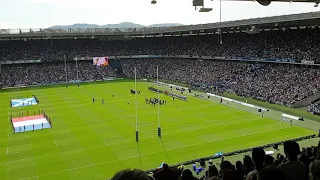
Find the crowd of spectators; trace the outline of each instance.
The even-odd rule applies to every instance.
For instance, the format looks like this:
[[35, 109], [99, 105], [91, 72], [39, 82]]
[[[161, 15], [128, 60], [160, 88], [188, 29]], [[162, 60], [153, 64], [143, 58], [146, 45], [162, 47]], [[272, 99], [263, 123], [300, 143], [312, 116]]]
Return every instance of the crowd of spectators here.
[[310, 105], [307, 107], [308, 112], [310, 112], [316, 115], [319, 115], [320, 117], [320, 100], [315, 102], [314, 102]]
[[[3, 87], [25, 86], [32, 85], [40, 85], [56, 83], [66, 83], [66, 79], [65, 62], [53, 62], [51, 63], [44, 63], [24, 64], [2, 65], [2, 71], [1, 75]], [[109, 77], [117, 77], [117, 75], [113, 69], [109, 66], [105, 67], [101, 67], [93, 66], [92, 62], [86, 61], [78, 61], [78, 80], [77, 77], [77, 67], [74, 60], [74, 62], [68, 62], [66, 68], [67, 66], [67, 81], [83, 81], [102, 80]]]
[[148, 38], [136, 38], [129, 40], [112, 40], [106, 41], [98, 39], [79, 39], [49, 40], [5, 41], [0, 42], [0, 60], [4, 61], [25, 60], [35, 60], [40, 59], [43, 61], [62, 60], [66, 54], [67, 58], [82, 57], [116, 56], [127, 55], [187, 55], [208, 56], [231, 57], [271, 58], [279, 58], [305, 60], [316, 60], [320, 55], [319, 46], [320, 48], [320, 37], [318, 36], [320, 29], [310, 29], [278, 31], [269, 31], [253, 34], [239, 33], [223, 34], [223, 43], [219, 44], [217, 35], [193, 36], [170, 37]]
[[212, 90], [231, 91], [241, 96], [252, 97], [256, 99], [273, 103], [278, 103], [289, 106], [315, 93], [319, 92], [320, 88], [320, 67], [270, 63], [258, 63], [235, 61], [220, 61], [184, 59], [169, 59], [137, 60], [131, 59], [121, 61], [122, 67], [124, 74], [130, 77], [134, 76], [133, 66], [137, 68], [137, 76], [145, 78], [157, 78], [156, 66], [159, 66], [159, 78], [165, 80], [184, 83], [189, 85], [192, 88], [199, 86], [202, 87], [213, 87], [213, 89], [205, 89], [209, 91]]
[[192, 170], [188, 169], [183, 166], [175, 167], [170, 167], [165, 163], [162, 168], [157, 169], [152, 175], [148, 175], [146, 172], [137, 169], [133, 170], [123, 170], [115, 174], [112, 180], [153, 180], [151, 179], [160, 180], [208, 180], [320, 180], [320, 141], [317, 147], [312, 147], [304, 148], [301, 150], [298, 143], [293, 141], [286, 141], [283, 145], [285, 156], [279, 153], [274, 157], [270, 155], [266, 155], [266, 152], [261, 148], [254, 148], [252, 151], [252, 156], [245, 155], [242, 161], [237, 161], [234, 165], [230, 162], [222, 158], [221, 163], [216, 165], [209, 161], [209, 167], [206, 167], [206, 174], [202, 177], [197, 177], [196, 173], [192, 173]]

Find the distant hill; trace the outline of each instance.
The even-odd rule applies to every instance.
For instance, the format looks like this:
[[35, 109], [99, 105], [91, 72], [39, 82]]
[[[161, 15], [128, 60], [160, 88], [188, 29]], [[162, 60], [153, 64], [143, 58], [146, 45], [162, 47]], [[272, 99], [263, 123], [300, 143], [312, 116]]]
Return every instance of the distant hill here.
[[75, 29], [82, 28], [80, 29], [91, 28], [136, 28], [153, 27], [161, 27], [178, 26], [182, 26], [183, 24], [176, 23], [172, 23], [154, 24], [149, 26], [145, 26], [140, 24], [137, 24], [129, 22], [121, 22], [123, 23], [116, 24], [112, 24], [100, 25], [102, 26], [95, 24], [82, 24], [64, 25], [58, 25], [50, 27], [48, 28], [51, 29], [59, 29], [59, 28], [63, 29], [67, 29], [72, 28], [70, 29]]

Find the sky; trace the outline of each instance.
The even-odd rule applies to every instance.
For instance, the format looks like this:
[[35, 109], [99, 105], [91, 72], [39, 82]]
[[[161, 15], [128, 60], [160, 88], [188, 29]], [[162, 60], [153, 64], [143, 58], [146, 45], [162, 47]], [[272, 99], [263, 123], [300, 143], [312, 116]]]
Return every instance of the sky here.
[[[218, 22], [220, 18], [219, 0], [204, 0], [206, 8], [213, 8], [213, 11], [209, 13], [201, 13], [196, 11], [192, 5], [192, 0], [157, 0], [157, 5], [151, 5], [151, 0], [0, 0], [0, 29], [35, 28], [44, 28], [56, 25], [69, 25], [77, 23], [83, 23], [103, 25], [106, 24], [114, 24], [124, 22], [131, 22], [146, 25], [165, 23], [199, 24]], [[306, 12], [319, 11], [320, 7], [316, 8], [310, 3], [284, 3], [274, 2], [267, 6], [262, 6], [256, 2], [246, 2], [222, 1], [222, 21], [236, 20], [287, 14], [301, 13]]]

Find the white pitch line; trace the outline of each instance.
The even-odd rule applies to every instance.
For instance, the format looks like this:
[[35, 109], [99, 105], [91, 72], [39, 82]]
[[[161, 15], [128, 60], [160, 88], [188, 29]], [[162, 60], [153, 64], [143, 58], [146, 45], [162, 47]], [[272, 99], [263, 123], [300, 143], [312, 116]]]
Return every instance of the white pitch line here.
[[57, 144], [55, 140], [54, 141], [54, 142], [57, 147]]

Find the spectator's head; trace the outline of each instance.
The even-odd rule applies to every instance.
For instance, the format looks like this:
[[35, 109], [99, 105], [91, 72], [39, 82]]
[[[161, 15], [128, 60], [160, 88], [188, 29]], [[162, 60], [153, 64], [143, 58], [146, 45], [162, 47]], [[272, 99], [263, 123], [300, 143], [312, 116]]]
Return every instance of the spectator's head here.
[[241, 170], [243, 167], [243, 165], [241, 161], [237, 161], [236, 164], [236, 168], [237, 170]]
[[195, 179], [192, 173], [189, 169], [185, 169], [182, 173], [182, 175], [180, 176], [182, 176], [181, 180], [194, 180]]
[[270, 166], [263, 168], [258, 174], [258, 178], [256, 179], [261, 180], [286, 180], [286, 176], [284, 172], [284, 171], [279, 168], [275, 166]]
[[302, 152], [300, 152], [300, 148], [298, 143], [293, 141], [286, 141], [286, 143], [285, 141], [283, 145], [284, 147], [284, 151], [289, 161], [296, 161], [298, 159], [298, 155]]
[[232, 164], [228, 161], [223, 161], [221, 164], [221, 170], [225, 172], [228, 171], [232, 168]]
[[312, 180], [320, 180], [320, 160], [317, 160], [313, 161], [310, 165], [309, 170], [310, 168], [309, 179]]
[[164, 169], [169, 169], [169, 168], [168, 164], [164, 163], [162, 167]]
[[272, 165], [274, 164], [274, 158], [270, 155], [266, 155], [265, 158], [265, 166]]
[[211, 165], [210, 167], [209, 165], [209, 169], [208, 172], [207, 177], [213, 177], [218, 176], [218, 170], [216, 166], [215, 165]]
[[265, 160], [265, 151], [261, 148], [254, 148], [252, 151], [252, 157], [255, 167], [255, 169], [259, 171], [260, 170], [263, 168], [264, 158]]
[[123, 170], [118, 172], [113, 176], [111, 180], [152, 180], [153, 178], [149, 176], [148, 175], [146, 172], [138, 169], [133, 169], [135, 170], [126, 169], [128, 170]]

